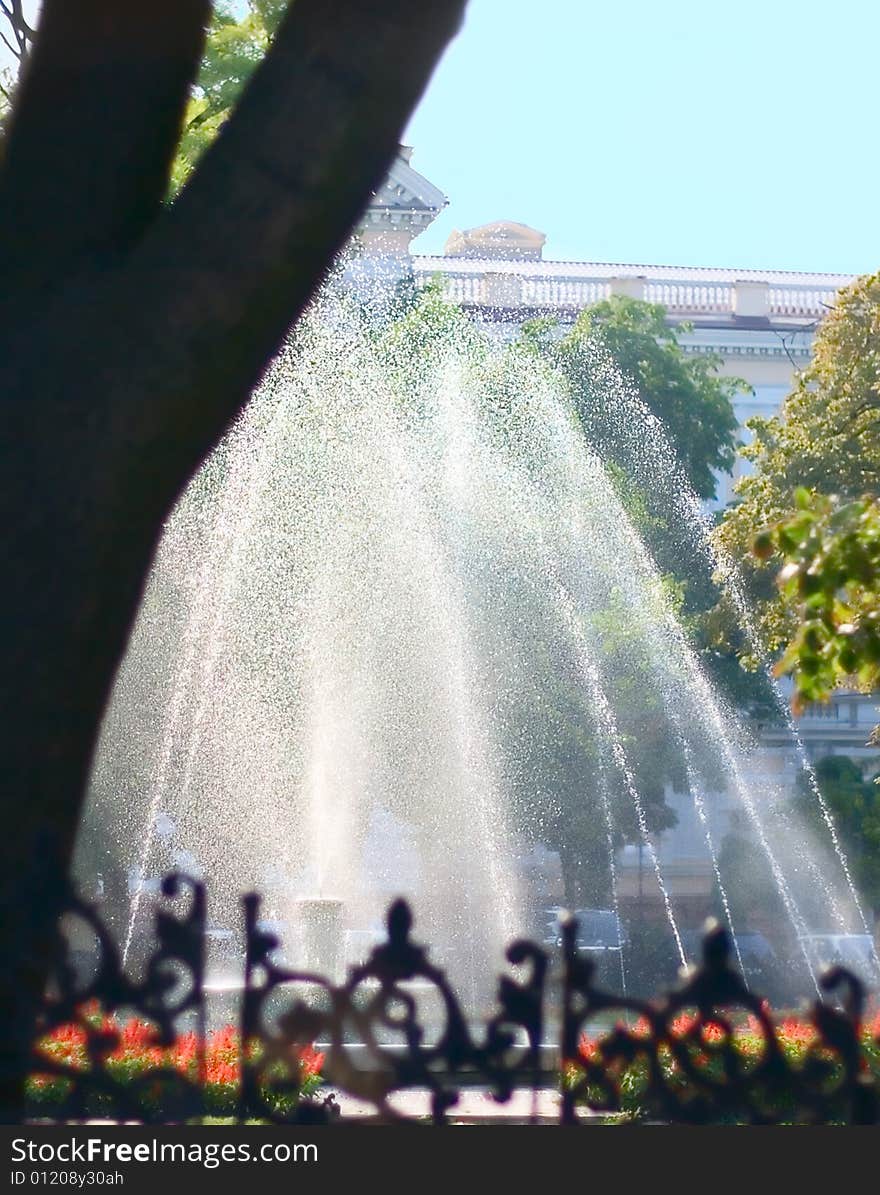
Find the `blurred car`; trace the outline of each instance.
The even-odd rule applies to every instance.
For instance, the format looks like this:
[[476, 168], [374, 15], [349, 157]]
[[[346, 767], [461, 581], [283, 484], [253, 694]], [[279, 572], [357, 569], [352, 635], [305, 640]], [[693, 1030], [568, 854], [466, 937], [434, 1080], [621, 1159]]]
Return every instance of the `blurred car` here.
[[800, 935], [799, 942], [813, 967], [818, 973], [832, 966], [841, 966], [850, 970], [864, 980], [875, 982], [880, 974], [880, 962], [874, 941], [869, 933], [857, 934], [816, 934]]
[[542, 945], [547, 948], [556, 947], [560, 933], [559, 927], [560, 917], [567, 914], [568, 910], [562, 906], [553, 906], [541, 910], [539, 916], [538, 936]]
[[759, 966], [766, 966], [775, 962], [778, 957], [772, 945], [765, 935], [757, 931], [744, 931], [736, 933], [736, 942], [739, 949], [739, 953], [743, 960], [744, 965], [748, 966], [750, 963]]
[[[748, 972], [754, 968], [766, 968], [778, 962], [777, 954], [772, 944], [762, 932], [749, 930], [736, 932], [736, 945], [744, 966]], [[681, 929], [681, 937], [687, 959], [693, 963], [699, 963], [702, 959], [702, 946], [705, 929]], [[731, 952], [731, 959], [735, 964], [737, 960], [737, 952], [734, 948]]]
[[[578, 953], [590, 953], [601, 954], [611, 952], [619, 953], [627, 943], [617, 912], [611, 909], [582, 908], [571, 911], [577, 926], [575, 942]], [[554, 941], [557, 946], [562, 942], [557, 915], [555, 923], [555, 932]], [[559, 910], [560, 914], [566, 910]]]
[[[745, 930], [736, 932], [736, 945], [730, 952], [729, 963], [737, 971], [741, 959], [745, 981], [764, 997], [777, 1002], [786, 993], [786, 963], [779, 956], [771, 941], [761, 931]], [[703, 959], [702, 945], [705, 929], [683, 929], [681, 933], [682, 943], [689, 963], [700, 966]]]

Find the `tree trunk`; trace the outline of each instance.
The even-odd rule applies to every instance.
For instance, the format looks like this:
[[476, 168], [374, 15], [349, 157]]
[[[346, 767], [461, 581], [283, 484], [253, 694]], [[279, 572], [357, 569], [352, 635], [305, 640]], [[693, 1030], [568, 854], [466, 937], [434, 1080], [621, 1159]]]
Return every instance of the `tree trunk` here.
[[459, 24], [464, 0], [439, 0], [426, 7], [395, 0], [297, 0], [231, 119], [178, 201], [167, 210], [160, 204], [188, 89], [200, 52], [206, 5], [199, 0], [155, 0], [134, 15], [116, 0], [46, 0], [38, 40], [13, 119], [0, 182], [0, 384], [5, 452], [0, 480], [4, 584], [0, 593], [0, 648], [4, 656], [2, 719], [4, 822], [0, 846], [0, 1000], [3, 1004], [2, 1117], [18, 1117], [29, 1043], [99, 725], [164, 521], [185, 484], [237, 415], [289, 325], [302, 310], [393, 157], [401, 130], [441, 50]]

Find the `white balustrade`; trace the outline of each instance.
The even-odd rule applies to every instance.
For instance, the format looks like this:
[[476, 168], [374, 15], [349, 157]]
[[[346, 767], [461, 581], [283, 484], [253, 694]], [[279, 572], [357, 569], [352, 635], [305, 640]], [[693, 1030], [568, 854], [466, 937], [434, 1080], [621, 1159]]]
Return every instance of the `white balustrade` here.
[[441, 258], [414, 259], [414, 278], [421, 286], [440, 275], [448, 298], [467, 307], [478, 306], [570, 313], [602, 301], [615, 292], [643, 297], [649, 302], [663, 305], [670, 313], [681, 317], [720, 316], [818, 321], [834, 306], [837, 292], [833, 287], [763, 279], [738, 280], [731, 271], [718, 271], [719, 279], [706, 278], [710, 271], [699, 271], [700, 277], [675, 276], [663, 269], [664, 276], [639, 275], [613, 276], [611, 267], [598, 267], [595, 276], [578, 270], [567, 274], [562, 263], [536, 263], [502, 262], [462, 262]]

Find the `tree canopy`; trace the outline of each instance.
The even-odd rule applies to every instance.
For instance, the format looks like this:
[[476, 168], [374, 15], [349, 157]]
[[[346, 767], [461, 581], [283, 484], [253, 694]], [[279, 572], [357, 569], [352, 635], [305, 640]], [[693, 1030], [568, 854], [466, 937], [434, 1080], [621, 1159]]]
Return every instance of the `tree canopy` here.
[[228, 117], [251, 75], [264, 56], [287, 8], [287, 0], [247, 0], [244, 5], [228, 0], [219, 0], [214, 7], [207, 33], [201, 64], [186, 111], [182, 133], [171, 175], [172, 191], [178, 191], [191, 175], [196, 164], [213, 140]]
[[[512, 816], [525, 837], [535, 836], [560, 854], [567, 898], [574, 905], [608, 905], [612, 899], [607, 828], [601, 786], [607, 791], [615, 847], [639, 843], [641, 834], [631, 795], [623, 783], [579, 666], [559, 643], [558, 615], [548, 604], [540, 572], [521, 574], [509, 563], [504, 584], [515, 587], [516, 618], [530, 633], [493, 645], [486, 655], [516, 661], [498, 684], [486, 685], [493, 701], [493, 724], [503, 726], [510, 753], [502, 762], [513, 796]], [[399, 380], [402, 402], [418, 417], [421, 385], [432, 385], [431, 372], [444, 369], [450, 349], [469, 364], [469, 383], [491, 426], [511, 444], [527, 443], [532, 416], [527, 411], [534, 379], [565, 388], [556, 357], [541, 340], [540, 361], [534, 362], [535, 340], [531, 337], [500, 347], [433, 283], [420, 292], [408, 292], [378, 336], [378, 346]], [[595, 653], [651, 834], [674, 826], [676, 815], [666, 802], [666, 783], [685, 784], [684, 771], [663, 698], [654, 680], [650, 655], [622, 595], [610, 585], [594, 608], [579, 610], [578, 625]]]
[[880, 492], [880, 273], [862, 278], [839, 294], [837, 303], [818, 329], [811, 364], [800, 374], [778, 417], [749, 421], [755, 439], [743, 452], [754, 464], [753, 473], [739, 481], [736, 504], [727, 513], [718, 533], [720, 544], [741, 562], [757, 608], [759, 628], [766, 651], [783, 654], [780, 670], [793, 672], [799, 692], [807, 701], [824, 697], [837, 682], [873, 687], [880, 681], [880, 638], [877, 633], [880, 515], [875, 504]]
[[[736, 450], [738, 425], [732, 402], [736, 393], [749, 388], [742, 379], [721, 375], [719, 356], [687, 353], [680, 340], [688, 325], [669, 325], [664, 307], [625, 296], [614, 296], [585, 310], [569, 332], [559, 338], [554, 320], [537, 320], [523, 327], [526, 343], [550, 357], [565, 377], [587, 439], [605, 462], [622, 502], [664, 576], [670, 597], [708, 671], [738, 705], [761, 709], [764, 716], [771, 716], [772, 701], [762, 675], [744, 673], [730, 644], [719, 638], [714, 610], [720, 598], [707, 559], [694, 549], [693, 526], [677, 488], [676, 465], [687, 484], [704, 500], [715, 496], [718, 472], [730, 470]], [[597, 365], [597, 347], [613, 364], [617, 377]]]
[[[880, 909], [880, 787], [869, 778], [865, 779], [858, 762], [847, 756], [833, 755], [819, 760], [815, 766], [816, 777], [832, 815], [859, 889], [872, 909]], [[805, 818], [813, 822], [820, 833], [822, 828], [819, 808], [805, 781], [802, 781], [802, 791], [799, 806]]]
[[0, 906], [17, 914], [0, 920], [3, 1075], [0, 1079], [0, 1111], [16, 1119], [33, 1030], [96, 737], [162, 528], [181, 491], [235, 419], [294, 319], [301, 313], [394, 158], [401, 132], [443, 48], [460, 24], [465, 0], [438, 0], [426, 9], [398, 0], [298, 0], [288, 6], [267, 54], [175, 204], [166, 205], [171, 170], [211, 14], [210, 0], [157, 0], [133, 6], [114, 0], [44, 0], [34, 50], [15, 94], [0, 164], [0, 307], [0, 388], [7, 450], [0, 476], [0, 564], [7, 583], [0, 593], [4, 834], [0, 843]]
[[[624, 296], [614, 296], [585, 310], [568, 333], [556, 342], [543, 324], [526, 331], [551, 357], [569, 384], [573, 403], [589, 442], [608, 467], [622, 499], [658, 563], [658, 567], [681, 586], [684, 609], [703, 610], [715, 600], [708, 571], [682, 548], [688, 533], [669, 476], [658, 476], [645, 443], [663, 437], [675, 456], [666, 459], [660, 445], [663, 472], [671, 474], [676, 462], [687, 482], [701, 499], [712, 498], [716, 491], [716, 472], [730, 469], [736, 450], [738, 426], [732, 403], [736, 391], [747, 388], [745, 381], [719, 375], [720, 357], [686, 354], [680, 342], [685, 326], [669, 326], [664, 307]], [[597, 351], [607, 354], [618, 373], [617, 380], [597, 364]], [[644, 413], [657, 419], [659, 427], [652, 426]], [[618, 387], [634, 395], [635, 404]]]
[[731, 403], [736, 392], [747, 387], [743, 381], [718, 374], [721, 359], [715, 355], [688, 355], [679, 340], [687, 326], [670, 326], [663, 306], [624, 296], [613, 296], [586, 309], [560, 345], [559, 359], [574, 388], [576, 404], [583, 415], [589, 414], [590, 429], [604, 455], [628, 468], [616, 423], [605, 420], [585, 373], [581, 351], [585, 341], [597, 341], [605, 347], [625, 379], [633, 383], [646, 407], [661, 421], [690, 485], [701, 499], [714, 498], [717, 486], [716, 471], [728, 471], [733, 463], [736, 445], [737, 420]]

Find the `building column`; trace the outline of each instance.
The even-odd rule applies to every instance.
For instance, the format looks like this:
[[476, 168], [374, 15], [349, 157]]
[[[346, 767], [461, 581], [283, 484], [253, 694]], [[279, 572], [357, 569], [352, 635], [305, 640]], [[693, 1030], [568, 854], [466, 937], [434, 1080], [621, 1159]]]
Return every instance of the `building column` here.
[[765, 281], [743, 280], [737, 280], [734, 285], [734, 301], [733, 314], [738, 317], [768, 319], [770, 312], [769, 284]]
[[647, 281], [645, 276], [626, 276], [610, 278], [610, 290], [612, 295], [618, 295], [644, 301], [647, 293]]

